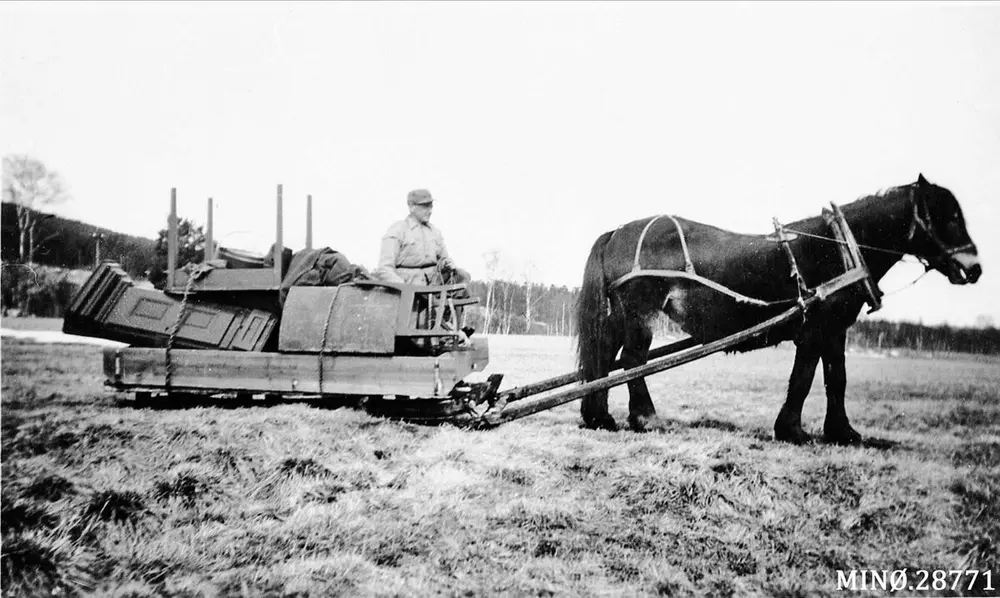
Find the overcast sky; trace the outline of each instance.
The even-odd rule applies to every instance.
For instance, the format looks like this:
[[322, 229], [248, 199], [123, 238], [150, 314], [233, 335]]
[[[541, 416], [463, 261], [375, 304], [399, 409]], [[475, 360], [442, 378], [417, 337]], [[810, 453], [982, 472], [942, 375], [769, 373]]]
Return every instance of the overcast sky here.
[[[286, 194], [285, 241], [296, 249], [304, 244], [305, 195], [314, 195], [314, 244], [341, 250], [353, 261], [374, 268], [381, 234], [406, 213], [406, 192], [428, 187], [437, 200], [433, 221], [441, 227], [454, 259], [479, 279], [487, 276], [483, 254], [499, 250], [507, 278], [529, 276], [540, 282], [579, 287], [586, 256], [596, 236], [634, 218], [670, 213], [743, 232], [769, 232], [772, 216], [788, 221], [816, 214], [831, 201], [843, 204], [885, 188], [915, 181], [919, 173], [953, 191], [961, 203], [985, 268], [978, 286], [952, 287], [937, 273], [886, 299], [882, 318], [968, 325], [984, 314], [1000, 324], [1000, 55], [1000, 3], [691, 4], [639, 2], [247, 3], [5, 3], [0, 3], [0, 152], [32, 154], [65, 177], [74, 197], [54, 212], [113, 230], [151, 237], [166, 224], [170, 187], [178, 188], [180, 214], [204, 223], [207, 197], [215, 199], [216, 235], [224, 245], [263, 251], [274, 239], [274, 188], [282, 182]], [[917, 264], [901, 264], [880, 285], [887, 292], [903, 287], [922, 272]]]

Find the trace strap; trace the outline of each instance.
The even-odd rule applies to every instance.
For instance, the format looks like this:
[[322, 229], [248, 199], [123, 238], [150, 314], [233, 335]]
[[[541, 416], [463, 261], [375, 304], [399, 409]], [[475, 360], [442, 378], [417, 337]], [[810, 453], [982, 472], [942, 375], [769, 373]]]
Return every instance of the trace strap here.
[[646, 234], [655, 222], [663, 216], [656, 216], [644, 227], [637, 244], [632, 271], [612, 282], [609, 288], [614, 289], [635, 278], [646, 277], [673, 278], [681, 278], [694, 281], [733, 298], [738, 302], [761, 307], [769, 307], [797, 303], [796, 299], [773, 301], [766, 301], [747, 296], [697, 274], [694, 267], [686, 241], [683, 229], [677, 219], [671, 215], [667, 215], [673, 222], [678, 232], [681, 246], [685, 261], [685, 270], [652, 270], [642, 268], [640, 264], [640, 256]]
[[[685, 261], [685, 272], [692, 275], [696, 275], [693, 263], [691, 259], [683, 230], [680, 224], [673, 215], [667, 215], [666, 217], [670, 218], [674, 224], [678, 232], [681, 246]], [[637, 244], [632, 272], [641, 271], [640, 260], [641, 251], [646, 234], [655, 222], [664, 216], [660, 215], [651, 219], [644, 228]]]

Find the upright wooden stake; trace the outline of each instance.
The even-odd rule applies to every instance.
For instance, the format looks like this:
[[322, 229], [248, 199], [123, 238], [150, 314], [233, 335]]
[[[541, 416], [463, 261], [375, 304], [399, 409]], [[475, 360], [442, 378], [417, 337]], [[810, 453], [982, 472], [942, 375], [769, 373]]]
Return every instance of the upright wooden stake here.
[[306, 246], [305, 248], [310, 250], [313, 248], [312, 229], [312, 197], [311, 194], [307, 196], [306, 225]]
[[203, 261], [207, 262], [215, 258], [215, 254], [213, 228], [213, 202], [212, 198], [208, 198], [207, 215], [204, 256]]
[[175, 281], [175, 272], [177, 259], [178, 243], [178, 227], [176, 209], [176, 188], [171, 188], [170, 211], [168, 218], [168, 254], [167, 277], [166, 289], [173, 289]]
[[277, 185], [277, 203], [276, 226], [276, 239], [273, 256], [274, 264], [275, 287], [279, 287], [282, 279], [282, 266], [283, 240], [282, 235], [283, 231], [282, 212], [282, 184]]

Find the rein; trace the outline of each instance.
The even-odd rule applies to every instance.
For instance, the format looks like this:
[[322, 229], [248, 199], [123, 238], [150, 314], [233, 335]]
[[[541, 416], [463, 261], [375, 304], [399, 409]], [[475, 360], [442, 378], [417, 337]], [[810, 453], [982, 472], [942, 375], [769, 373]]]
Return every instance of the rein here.
[[[825, 236], [808, 233], [795, 229], [782, 226], [783, 231], [807, 237], [839, 244], [843, 245], [847, 245], [847, 242], [843, 240]], [[901, 256], [909, 255], [907, 253], [889, 249], [876, 247], [858, 243], [858, 247], [874, 251]]]

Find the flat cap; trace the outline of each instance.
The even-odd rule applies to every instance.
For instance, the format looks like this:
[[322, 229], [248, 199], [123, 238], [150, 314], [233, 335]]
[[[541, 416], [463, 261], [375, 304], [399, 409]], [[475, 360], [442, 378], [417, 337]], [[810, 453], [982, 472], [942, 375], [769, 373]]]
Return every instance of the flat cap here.
[[416, 189], [408, 193], [407, 200], [408, 204], [424, 205], [433, 203], [434, 199], [428, 190], [424, 189]]

